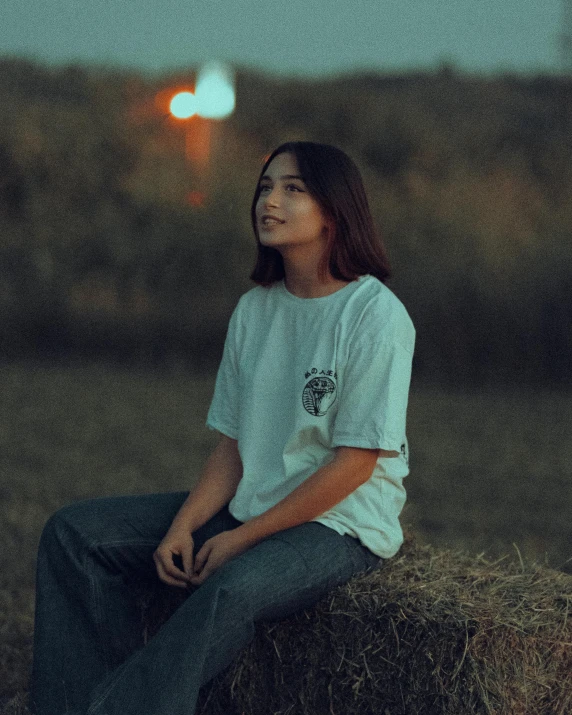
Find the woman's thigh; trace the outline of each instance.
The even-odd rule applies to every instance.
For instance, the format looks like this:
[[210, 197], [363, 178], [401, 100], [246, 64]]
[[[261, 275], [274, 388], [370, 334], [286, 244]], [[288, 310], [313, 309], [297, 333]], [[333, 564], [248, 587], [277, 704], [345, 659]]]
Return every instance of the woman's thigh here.
[[[169, 529], [175, 516], [188, 496], [188, 492], [177, 492], [98, 498], [73, 503], [58, 510], [49, 520], [44, 531], [43, 541], [46, 545], [53, 543], [52, 536], [71, 553], [87, 552], [112, 571], [139, 575], [143, 577], [156, 576], [153, 553]], [[195, 549], [199, 549], [206, 540], [220, 532], [241, 525], [229, 513], [226, 506], [193, 534]]]
[[254, 620], [279, 619], [312, 605], [334, 587], [344, 583], [354, 576], [379, 566], [381, 560], [351, 536], [343, 536], [328, 527], [316, 522], [309, 522], [273, 535], [224, 565], [206, 581], [202, 588], [212, 579], [211, 588], [221, 587], [230, 592], [237, 603], [248, 604]]
[[171, 524], [172, 520], [187, 496], [188, 492], [151, 494], [105, 497], [75, 502], [63, 507], [55, 513], [52, 519], [63, 521], [79, 534], [89, 543], [95, 545], [109, 541], [143, 538], [152, 540], [161, 539]]
[[70, 555], [88, 553], [105, 567], [116, 572], [130, 573], [137, 572], [142, 576], [152, 575], [154, 571], [152, 554], [167, 531], [175, 515], [186, 498], [187, 492], [108, 497], [75, 502], [60, 509], [51, 517], [45, 527], [41, 545], [51, 550], [58, 544]]

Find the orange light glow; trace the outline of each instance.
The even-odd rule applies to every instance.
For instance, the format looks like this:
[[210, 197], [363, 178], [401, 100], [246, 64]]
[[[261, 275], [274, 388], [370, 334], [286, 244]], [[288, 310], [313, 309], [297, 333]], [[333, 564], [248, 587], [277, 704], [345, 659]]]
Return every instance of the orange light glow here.
[[187, 198], [188, 203], [195, 208], [201, 208], [205, 206], [207, 196], [205, 192], [195, 190], [188, 193]]

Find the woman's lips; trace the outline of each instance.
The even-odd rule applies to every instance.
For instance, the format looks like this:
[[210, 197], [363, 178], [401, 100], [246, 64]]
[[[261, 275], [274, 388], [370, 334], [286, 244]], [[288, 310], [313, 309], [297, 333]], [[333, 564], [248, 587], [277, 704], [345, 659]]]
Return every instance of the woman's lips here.
[[271, 215], [264, 215], [259, 219], [259, 224], [261, 228], [269, 228], [274, 227], [280, 225], [284, 223], [284, 221], [275, 216]]

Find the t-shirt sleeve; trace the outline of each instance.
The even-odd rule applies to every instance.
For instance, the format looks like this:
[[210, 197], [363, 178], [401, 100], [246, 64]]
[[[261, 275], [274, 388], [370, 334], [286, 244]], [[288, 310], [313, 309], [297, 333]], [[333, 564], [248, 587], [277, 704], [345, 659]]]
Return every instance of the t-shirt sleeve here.
[[405, 312], [378, 331], [372, 327], [357, 337], [350, 349], [344, 372], [337, 414], [334, 427], [332, 447], [345, 446], [400, 451], [405, 437], [406, 417], [415, 335], [415, 330], [408, 316]]
[[229, 322], [222, 358], [217, 375], [214, 392], [206, 422], [208, 428], [218, 431], [233, 439], [238, 439], [239, 411], [239, 371], [237, 350], [238, 334], [238, 306], [233, 313]]

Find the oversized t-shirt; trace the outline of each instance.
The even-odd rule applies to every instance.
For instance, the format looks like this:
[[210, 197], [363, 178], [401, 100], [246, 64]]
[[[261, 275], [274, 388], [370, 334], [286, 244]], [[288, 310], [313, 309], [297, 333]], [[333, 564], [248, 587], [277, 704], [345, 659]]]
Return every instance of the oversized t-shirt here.
[[403, 539], [398, 517], [406, 500], [402, 480], [408, 473], [408, 446], [406, 436], [406, 414], [415, 331], [406, 309], [390, 289], [373, 276], [364, 275], [329, 296], [305, 300], [290, 293], [281, 280], [268, 287], [257, 286], [241, 297], [230, 322], [206, 425], [237, 441], [244, 472], [228, 510], [243, 523], [269, 509], [335, 456], [335, 447], [342, 446], [398, 451], [399, 457], [379, 457], [371, 477], [335, 506], [313, 519], [343, 534], [351, 534], [382, 559], [396, 554]]

